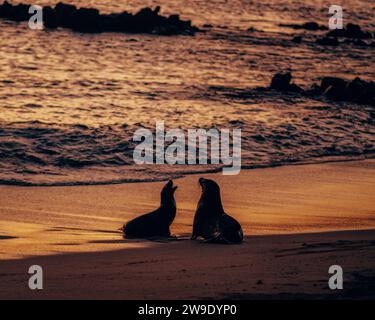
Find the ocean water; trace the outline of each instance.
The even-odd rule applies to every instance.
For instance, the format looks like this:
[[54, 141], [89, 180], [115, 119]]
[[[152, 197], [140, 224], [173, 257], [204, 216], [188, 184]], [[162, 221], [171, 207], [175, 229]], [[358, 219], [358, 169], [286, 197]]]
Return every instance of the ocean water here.
[[[164, 121], [167, 128], [240, 128], [242, 132], [242, 163], [244, 168], [332, 160], [360, 159], [375, 156], [375, 111], [373, 107], [346, 103], [335, 103], [324, 99], [316, 100], [294, 95], [254, 90], [268, 85], [274, 73], [287, 70], [292, 71], [295, 83], [307, 89], [324, 76], [337, 76], [350, 79], [358, 76], [366, 80], [375, 80], [375, 49], [355, 46], [348, 44], [333, 48], [315, 45], [315, 37], [324, 31], [316, 32], [290, 29], [279, 25], [315, 21], [327, 26], [329, 1], [287, 0], [255, 1], [238, 0], [224, 1], [175, 0], [143, 1], [77, 0], [64, 2], [82, 6], [95, 7], [106, 13], [127, 10], [133, 13], [146, 6], [160, 6], [163, 15], [176, 13], [206, 31], [195, 36], [166, 36], [106, 33], [94, 35], [81, 34], [62, 29], [57, 31], [34, 31], [27, 28], [27, 24], [0, 20], [0, 184], [52, 185], [110, 183], [159, 180], [191, 173], [220, 170], [220, 166], [209, 165], [201, 166], [135, 165], [132, 156], [135, 144], [132, 140], [136, 128], [155, 128], [155, 121]], [[375, 3], [371, 0], [346, 0], [333, 3], [343, 5], [345, 22], [359, 23], [365, 30], [375, 32]], [[298, 45], [290, 40], [297, 35], [303, 35], [304, 42]], [[40, 0], [39, 5], [55, 5], [58, 1]]]

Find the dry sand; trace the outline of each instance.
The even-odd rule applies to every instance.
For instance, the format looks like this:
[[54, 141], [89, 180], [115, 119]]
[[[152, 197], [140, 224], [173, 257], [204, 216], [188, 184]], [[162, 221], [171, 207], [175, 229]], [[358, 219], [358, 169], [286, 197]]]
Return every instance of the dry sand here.
[[[0, 186], [0, 298], [107, 298], [123, 299], [266, 298], [316, 298], [327, 297], [366, 298], [375, 296], [375, 230], [375, 194], [375, 160], [360, 161], [283, 167], [242, 171], [239, 176], [223, 176], [219, 174], [206, 174], [205, 177], [214, 178], [221, 186], [225, 210], [242, 223], [246, 236], [245, 244], [236, 246], [211, 245], [186, 240], [190, 232], [195, 207], [200, 195], [197, 176], [191, 176], [175, 181], [179, 188], [176, 195], [178, 212], [171, 231], [183, 237], [180, 241], [166, 242], [135, 241], [123, 240], [118, 230], [128, 219], [157, 207], [162, 183], [147, 183], [101, 186], [59, 187], [22, 187]], [[33, 263], [44, 267], [45, 289], [36, 293], [27, 289], [27, 270]], [[328, 269], [333, 263], [343, 266], [345, 279], [344, 290], [338, 293], [327, 289]]]

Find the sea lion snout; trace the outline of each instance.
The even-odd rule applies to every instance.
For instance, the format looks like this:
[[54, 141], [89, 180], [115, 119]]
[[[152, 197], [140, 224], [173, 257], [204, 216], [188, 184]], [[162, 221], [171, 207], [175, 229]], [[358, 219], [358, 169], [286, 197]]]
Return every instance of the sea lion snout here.
[[204, 192], [205, 187], [205, 183], [206, 179], [202, 178], [201, 177], [198, 181], [200, 186], [201, 186], [202, 192]]
[[161, 205], [164, 206], [172, 206], [175, 208], [176, 206], [174, 196], [175, 191], [177, 190], [178, 186], [174, 186], [174, 184], [172, 180], [169, 180], [167, 184], [163, 187], [161, 194]]
[[163, 192], [167, 192], [172, 194], [173, 195], [176, 190], [177, 190], [178, 186], [174, 186], [173, 180], [169, 180], [167, 184], [164, 186], [163, 191]]

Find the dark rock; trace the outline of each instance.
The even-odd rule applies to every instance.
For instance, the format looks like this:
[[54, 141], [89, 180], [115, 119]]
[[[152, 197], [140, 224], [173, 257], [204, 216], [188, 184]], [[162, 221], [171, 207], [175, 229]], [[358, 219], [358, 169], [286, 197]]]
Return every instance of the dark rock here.
[[315, 31], [322, 30], [326, 30], [329, 29], [325, 26], [317, 24], [319, 23], [313, 22], [308, 22], [304, 24], [303, 23], [303, 28], [306, 30]]
[[301, 43], [302, 41], [302, 37], [300, 36], [295, 36], [292, 40], [292, 42], [297, 43]]
[[342, 37], [356, 39], [369, 39], [373, 38], [373, 35], [369, 32], [363, 31], [359, 25], [348, 23], [344, 29], [337, 29], [329, 31], [326, 36], [329, 37]]
[[57, 24], [62, 27], [67, 28], [71, 28], [72, 24], [72, 18], [73, 14], [77, 12], [77, 7], [73, 5], [65, 4], [61, 2], [59, 2], [56, 6], [54, 12], [55, 10], [55, 15], [57, 20]]
[[273, 76], [271, 83], [271, 88], [276, 90], [280, 90], [283, 91], [288, 90], [292, 76], [290, 72], [286, 73], [278, 73]]
[[43, 10], [43, 21], [44, 27], [51, 29], [55, 29], [59, 26], [57, 16], [56, 11], [54, 10], [50, 7], [44, 7]]
[[338, 46], [339, 44], [339, 42], [337, 38], [335, 37], [331, 37], [325, 36], [327, 37], [319, 38], [316, 41], [317, 44], [329, 46]]
[[329, 31], [326, 35], [326, 37], [346, 37], [346, 30], [344, 29], [336, 29]]
[[158, 15], [161, 9], [161, 8], [162, 7], [158, 6], [154, 9], [154, 13]]
[[81, 8], [71, 14], [71, 29], [74, 31], [86, 33], [98, 33], [104, 31], [101, 25], [100, 16], [98, 9], [85, 8]]
[[[88, 33], [111, 32], [144, 33], [168, 35], [193, 35], [200, 30], [192, 25], [190, 21], [181, 20], [178, 15], [173, 15], [166, 17], [159, 15], [160, 9], [159, 5], [153, 10], [150, 8], [143, 8], [134, 15], [127, 12], [117, 14], [101, 15], [97, 9], [89, 8], [78, 8], [73, 5], [66, 4], [59, 2], [54, 8], [48, 7], [43, 7], [44, 23], [44, 27], [54, 29], [58, 27], [68, 28], [74, 31]], [[28, 12], [30, 5], [20, 4], [15, 6], [5, 1], [0, 7], [0, 18], [16, 21], [28, 21], [31, 16]]]
[[67, 4], [65, 4], [61, 2], [59, 2], [55, 7], [56, 15], [62, 18], [66, 18], [70, 17], [73, 13], [77, 11], [77, 7], [73, 5]]
[[330, 99], [338, 101], [355, 102], [355, 103], [364, 104], [375, 105], [375, 83], [362, 80], [358, 77], [351, 81], [348, 81], [340, 78], [334, 77], [324, 77], [319, 88], [321, 93]]
[[302, 88], [295, 84], [291, 84], [289, 88], [289, 91], [298, 93], [302, 93], [304, 90]]
[[355, 79], [347, 84], [345, 89], [347, 92], [349, 96], [361, 96], [364, 92], [365, 91], [368, 84], [366, 81], [359, 79], [361, 78], [356, 77]]
[[13, 7], [9, 2], [5, 1], [4, 3], [0, 5], [0, 17], [4, 18], [9, 17], [11, 16], [13, 11]]
[[285, 27], [287, 27], [295, 29], [302, 29], [312, 31], [325, 30], [329, 29], [325, 26], [319, 25], [318, 23], [314, 22], [305, 22], [307, 23], [299, 24], [280, 24], [280, 26]]
[[311, 88], [308, 90], [306, 92], [307, 95], [312, 95], [312, 96], [316, 95], [320, 95], [322, 93], [321, 86], [315, 83], [313, 84], [312, 84]]
[[25, 21], [29, 19], [30, 19], [29, 9], [30, 7], [29, 5], [21, 4], [14, 6], [14, 13], [13, 13], [15, 22], [16, 21]]
[[358, 46], [366, 47], [369, 46], [364, 40], [360, 39], [353, 39], [352, 42], [353, 45]]
[[344, 101], [346, 96], [345, 89], [345, 88], [343, 89], [339, 87], [334, 86], [330, 86], [325, 90], [323, 94], [329, 98], [333, 100], [340, 101]]
[[124, 12], [120, 14], [111, 14], [102, 16], [102, 22], [103, 28], [105, 31], [114, 32], [125, 32], [129, 33], [133, 31], [132, 30], [131, 26], [133, 21], [133, 15], [125, 11], [126, 12]]
[[292, 78], [292, 76], [290, 72], [286, 72], [288, 73], [278, 73], [273, 76], [271, 83], [270, 88], [276, 90], [281, 91], [300, 92], [304, 91], [298, 86], [290, 83]]
[[158, 23], [158, 14], [149, 8], [144, 8], [134, 15], [134, 22], [135, 30], [138, 30], [138, 32], [147, 33], [152, 33], [155, 27]]
[[375, 83], [373, 82], [368, 82], [361, 79], [357, 77], [353, 80], [347, 84], [346, 89], [345, 87], [346, 94], [349, 98], [349, 100], [360, 103], [364, 104], [375, 105]]
[[302, 26], [304, 29], [314, 31], [319, 30], [319, 26], [318, 23], [314, 22], [308, 22], [302, 25]]
[[170, 17], [169, 15], [168, 21], [173, 24], [176, 25], [178, 25], [180, 22], [181, 21], [179, 15], [171, 15]]
[[[291, 72], [286, 73], [276, 73], [272, 79], [270, 88], [276, 90], [283, 92], [290, 92], [299, 93], [305, 96], [312, 97], [317, 97], [324, 96], [329, 99], [337, 101], [348, 102], [375, 106], [375, 82], [362, 80], [358, 77], [351, 81], [336, 77], [324, 77], [319, 85], [314, 83], [309, 90], [304, 90], [291, 82], [292, 78]], [[254, 140], [258, 137], [253, 136]]]
[[10, 20], [18, 22], [25, 21], [27, 21], [30, 17], [30, 16], [28, 12], [30, 6], [28, 5], [20, 4], [13, 6], [6, 2], [2, 5], [1, 13], [0, 16], [2, 16]]
[[324, 77], [321, 81], [320, 88], [321, 92], [325, 92], [329, 87], [334, 87], [344, 90], [347, 84], [347, 81], [343, 79], [336, 77]]
[[359, 39], [367, 39], [372, 38], [372, 37], [371, 33], [362, 31], [360, 26], [355, 24], [349, 23], [348, 23], [346, 27], [346, 31], [347, 37]]
[[307, 22], [303, 24], [302, 27], [307, 30], [319, 30], [319, 25], [315, 22]]

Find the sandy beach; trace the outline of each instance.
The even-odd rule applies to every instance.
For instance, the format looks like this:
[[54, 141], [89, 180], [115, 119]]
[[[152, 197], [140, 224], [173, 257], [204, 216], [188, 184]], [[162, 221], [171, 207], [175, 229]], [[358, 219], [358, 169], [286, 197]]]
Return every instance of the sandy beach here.
[[[294, 0], [247, 1], [155, 0], [116, 1], [110, 0], [39, 0], [37, 6], [26, 0], [0, 0], [0, 27], [2, 34], [0, 59], [0, 300], [77, 299], [164, 300], [279, 299], [375, 299], [375, 21], [373, 0], [349, 0], [333, 4], [320, 1]], [[30, 290], [31, 266], [41, 266], [43, 273], [43, 290]], [[331, 265], [343, 271], [343, 289], [333, 291]], [[229, 176], [223, 173], [240, 169], [240, 174]], [[152, 214], [133, 221], [147, 212]]]
[[[374, 298], [375, 218], [374, 204], [375, 160], [290, 166], [242, 171], [239, 176], [223, 176], [219, 174], [205, 174], [204, 177], [214, 179], [220, 184], [225, 210], [241, 222], [245, 233], [245, 244], [230, 246], [211, 245], [188, 240], [196, 204], [200, 195], [197, 174], [174, 181], [179, 187], [176, 193], [177, 215], [171, 231], [180, 237], [178, 241], [155, 242], [123, 239], [119, 228], [128, 220], [142, 213], [155, 209], [159, 203], [162, 183], [142, 183], [96, 186], [54, 187], [32, 187], [0, 186], [0, 299], [7, 299], [188, 299], [207, 298], [211, 299], [232, 298], [236, 299], [283, 298]], [[41, 265], [44, 270], [45, 289], [34, 293], [27, 288], [28, 268], [33, 264]], [[342, 265], [344, 272], [344, 290], [337, 292], [328, 289], [328, 267], [334, 264]]]

